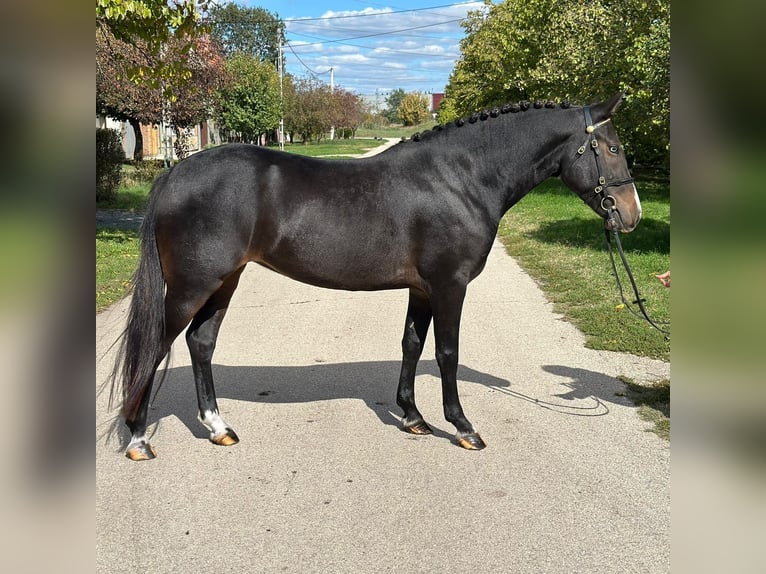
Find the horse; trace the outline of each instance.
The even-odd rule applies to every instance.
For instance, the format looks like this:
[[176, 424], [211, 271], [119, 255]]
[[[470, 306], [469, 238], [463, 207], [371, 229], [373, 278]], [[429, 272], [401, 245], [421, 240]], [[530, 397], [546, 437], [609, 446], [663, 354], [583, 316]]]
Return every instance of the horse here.
[[132, 460], [149, 460], [157, 455], [147, 437], [147, 409], [156, 372], [183, 328], [191, 357], [201, 422], [215, 445], [231, 446], [240, 439], [218, 412], [211, 362], [219, 330], [244, 267], [251, 261], [298, 281], [326, 288], [350, 290], [408, 289], [409, 298], [402, 341], [402, 362], [396, 395], [403, 429], [416, 435], [433, 432], [416, 406], [414, 387], [416, 367], [433, 321], [436, 355], [441, 378], [444, 418], [456, 428], [456, 442], [465, 449], [478, 450], [487, 446], [461, 408], [457, 384], [460, 319], [467, 286], [483, 270], [503, 214], [541, 182], [557, 176], [601, 217], [607, 230], [632, 231], [641, 220], [641, 205], [621, 144], [611, 120], [623, 99], [621, 94], [590, 106], [523, 101], [476, 113], [403, 140], [376, 156], [354, 159], [309, 158], [249, 144], [227, 144], [191, 155], [158, 177], [152, 187], [141, 232], [141, 250], [126, 327], [122, 335], [111, 380], [111, 398], [122, 397], [120, 414], [132, 435], [124, 453]]

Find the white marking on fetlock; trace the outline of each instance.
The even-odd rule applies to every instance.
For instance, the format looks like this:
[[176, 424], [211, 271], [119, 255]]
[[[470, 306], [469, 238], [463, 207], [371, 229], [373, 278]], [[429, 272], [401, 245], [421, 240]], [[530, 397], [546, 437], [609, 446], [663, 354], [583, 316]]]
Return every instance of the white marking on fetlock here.
[[226, 424], [217, 411], [205, 411], [204, 414], [200, 414], [198, 417], [201, 423], [211, 431], [210, 436], [211, 439], [227, 433], [229, 429], [228, 425]]
[[140, 446], [144, 444], [148, 444], [148, 439], [145, 433], [137, 436], [131, 436], [131, 440], [126, 449], [126, 452], [132, 449]]

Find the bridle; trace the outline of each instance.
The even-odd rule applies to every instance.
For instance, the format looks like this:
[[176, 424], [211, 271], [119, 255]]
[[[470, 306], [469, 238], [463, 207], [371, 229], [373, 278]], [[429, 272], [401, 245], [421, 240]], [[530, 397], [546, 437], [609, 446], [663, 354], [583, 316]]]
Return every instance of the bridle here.
[[[617, 187], [633, 183], [634, 179], [630, 177], [625, 179], [612, 181], [607, 183], [603, 173], [600, 157], [600, 153], [598, 141], [595, 134], [597, 128], [611, 121], [611, 117], [594, 124], [591, 115], [590, 106], [586, 106], [584, 109], [587, 136], [585, 142], [578, 148], [575, 162], [585, 154], [587, 148], [590, 147], [593, 152], [598, 176], [597, 183], [593, 190], [594, 194], [601, 197], [600, 204], [601, 208], [609, 215], [610, 226], [614, 227], [616, 223], [615, 216], [619, 218], [619, 213], [616, 207], [616, 199], [606, 191], [610, 187]], [[611, 205], [606, 205], [607, 200], [611, 201]]]
[[[595, 133], [596, 129], [610, 121], [610, 117], [594, 125], [590, 111], [590, 106], [585, 106], [584, 111], [587, 137], [583, 145], [578, 148], [575, 162], [584, 155], [589, 146], [593, 151], [598, 177], [597, 185], [593, 189], [595, 195], [601, 197], [600, 203], [601, 207], [607, 214], [610, 229], [604, 229], [605, 233], [611, 264], [622, 302], [625, 308], [638, 317], [643, 317], [650, 325], [669, 337], [670, 333], [667, 329], [663, 329], [660, 325], [668, 325], [668, 322], [655, 321], [649, 316], [644, 304], [646, 299], [641, 297], [630, 267], [624, 253], [619, 236], [617, 220], [620, 216], [616, 206], [616, 199], [606, 191], [610, 187], [617, 187], [633, 183], [633, 178], [612, 181], [607, 183], [602, 171], [599, 146]], [[625, 297], [615, 261], [612, 244], [612, 234], [615, 241], [621, 261], [629, 279], [636, 298], [632, 303], [639, 306], [641, 315], [634, 311]], [[607, 205], [610, 201], [611, 205]]]

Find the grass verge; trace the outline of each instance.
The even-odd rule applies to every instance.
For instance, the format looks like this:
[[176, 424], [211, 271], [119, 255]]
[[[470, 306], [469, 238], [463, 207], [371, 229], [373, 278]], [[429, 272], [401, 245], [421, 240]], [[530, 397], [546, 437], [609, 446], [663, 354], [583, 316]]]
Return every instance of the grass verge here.
[[365, 139], [355, 139], [327, 140], [317, 143], [304, 144], [300, 143], [285, 144], [284, 149], [287, 152], [302, 155], [316, 157], [325, 156], [333, 158], [347, 157], [359, 154], [363, 154], [379, 146], [384, 142], [378, 140], [363, 138]]
[[638, 408], [638, 413], [641, 419], [652, 424], [649, 430], [666, 440], [670, 440], [670, 381], [666, 379], [657, 382], [651, 385], [641, 385], [626, 377], [620, 377], [627, 387], [625, 396], [633, 402]]
[[415, 126], [390, 125], [385, 127], [373, 128], [366, 128], [362, 127], [357, 130], [356, 137], [379, 137], [388, 138], [409, 137], [416, 133], [426, 131], [432, 129], [438, 122], [430, 120], [426, 122]]
[[137, 266], [139, 257], [139, 246], [138, 231], [132, 230], [96, 229], [96, 313], [102, 310], [126, 296], [130, 287], [130, 280]]
[[[670, 343], [664, 335], [624, 309], [619, 308], [621, 302], [607, 254], [602, 222], [584, 203], [558, 180], [548, 180], [539, 186], [508, 212], [501, 222], [498, 234], [507, 250], [538, 283], [554, 305], [554, 309], [575, 325], [587, 336], [587, 347], [623, 352], [665, 360], [670, 359]], [[659, 321], [670, 319], [670, 290], [663, 287], [654, 275], [670, 269], [670, 200], [668, 182], [654, 180], [637, 182], [644, 212], [643, 220], [632, 234], [622, 235], [622, 244], [650, 316]], [[623, 288], [629, 288], [628, 280], [623, 278]], [[634, 299], [626, 292], [628, 300]]]
[[146, 199], [149, 193], [151, 187], [151, 183], [132, 183], [134, 184], [120, 186], [114, 197], [108, 200], [98, 201], [96, 205], [97, 209], [118, 209], [134, 211], [142, 211], [145, 209]]

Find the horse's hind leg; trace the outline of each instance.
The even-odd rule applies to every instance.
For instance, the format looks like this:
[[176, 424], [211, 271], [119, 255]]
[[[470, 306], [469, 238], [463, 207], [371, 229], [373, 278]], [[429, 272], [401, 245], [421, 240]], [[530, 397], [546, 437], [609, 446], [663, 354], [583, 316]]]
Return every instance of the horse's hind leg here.
[[177, 304], [171, 298], [170, 302], [166, 297], [165, 306], [165, 336], [163, 344], [157, 353], [152, 374], [146, 386], [138, 408], [133, 416], [124, 420], [131, 433], [131, 438], [125, 452], [127, 457], [135, 461], [149, 460], [156, 458], [156, 452], [149, 442], [147, 435], [147, 417], [152, 387], [155, 377], [154, 372], [168, 353], [173, 342], [193, 315], [195, 308], [192, 304], [183, 305]]
[[[152, 375], [134, 418], [126, 419], [125, 423], [131, 433], [131, 439], [125, 450], [125, 455], [130, 459], [134, 461], [150, 460], [156, 458], [156, 453], [154, 449], [150, 444], [146, 435], [148, 406], [154, 379], [154, 375]], [[162, 359], [163, 353], [156, 361], [155, 366], [155, 371]]]
[[427, 297], [423, 294], [414, 290], [410, 290], [409, 301], [402, 344], [403, 358], [397, 394], [397, 403], [404, 412], [402, 423], [405, 430], [414, 434], [431, 434], [432, 430], [424, 420], [415, 403], [414, 384], [417, 364], [422, 353], [432, 316], [430, 304]]
[[235, 290], [244, 266], [230, 275], [195, 315], [186, 333], [187, 344], [190, 350], [199, 406], [199, 419], [210, 431], [210, 439], [213, 443], [224, 446], [229, 446], [239, 442], [238, 435], [220, 418], [215, 391], [211, 363], [219, 330], [232, 296]]

